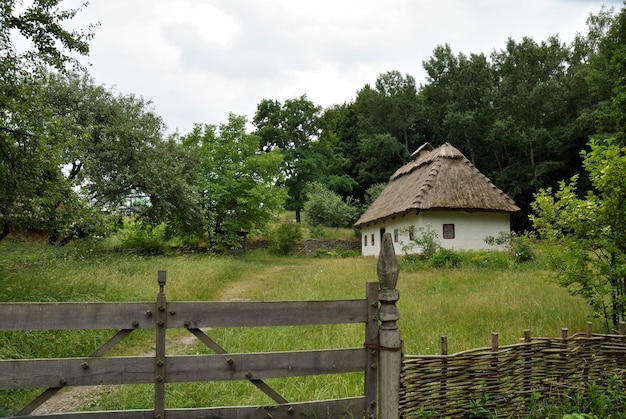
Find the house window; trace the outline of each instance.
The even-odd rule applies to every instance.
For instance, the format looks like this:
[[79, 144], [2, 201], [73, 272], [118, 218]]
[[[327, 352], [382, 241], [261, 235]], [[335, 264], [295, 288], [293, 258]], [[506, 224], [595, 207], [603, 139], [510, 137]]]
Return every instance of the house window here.
[[414, 240], [414, 226], [410, 226], [409, 229], [409, 240], [412, 241]]
[[365, 235], [363, 236], [364, 240], [364, 247], [367, 247], [368, 245], [367, 235]]
[[394, 242], [396, 242], [396, 244], [399, 240], [399, 231], [398, 229], [394, 229], [394, 233], [393, 231], [394, 237]]
[[443, 224], [443, 239], [455, 239], [455, 225], [453, 224]]
[[375, 245], [375, 241], [374, 236], [375, 238], [374, 234], [371, 234], [371, 245], [373, 246]]

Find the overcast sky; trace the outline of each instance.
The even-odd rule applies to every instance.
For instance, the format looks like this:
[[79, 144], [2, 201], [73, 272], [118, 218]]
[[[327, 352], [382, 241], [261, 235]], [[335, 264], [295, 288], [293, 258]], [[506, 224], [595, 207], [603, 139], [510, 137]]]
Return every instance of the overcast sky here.
[[[316, 104], [325, 107], [353, 100], [357, 91], [367, 83], [374, 83], [379, 74], [392, 70], [415, 76], [418, 85], [426, 82], [422, 62], [428, 59], [437, 45], [448, 43], [455, 54], [486, 53], [503, 49], [509, 37], [518, 40], [527, 35], [539, 42], [557, 33], [563, 42], [570, 43], [577, 32], [586, 33], [586, 20], [590, 13], [598, 14], [603, 4], [619, 11], [625, 5], [620, 0], [246, 0], [93, 0], [74, 20], [75, 24], [101, 23], [91, 43], [91, 54], [82, 62], [91, 64], [90, 72], [97, 82], [125, 94], [132, 93], [153, 101], [155, 110], [163, 119], [169, 131], [189, 132], [194, 123], [220, 124], [226, 122], [230, 112], [252, 118], [261, 99], [284, 100], [305, 95]], [[84, 0], [67, 0], [60, 3], [62, 8], [78, 7]]]

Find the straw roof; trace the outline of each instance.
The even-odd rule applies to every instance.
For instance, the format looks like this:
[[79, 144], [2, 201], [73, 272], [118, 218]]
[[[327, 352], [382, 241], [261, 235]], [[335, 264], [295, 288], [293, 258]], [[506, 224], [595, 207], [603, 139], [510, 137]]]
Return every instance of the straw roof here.
[[520, 210], [513, 200], [497, 187], [485, 176], [457, 149], [448, 143], [434, 149], [427, 143], [414, 153], [415, 159], [397, 170], [391, 177], [389, 183], [380, 195], [357, 221], [355, 228], [413, 211], [432, 210], [457, 210], [509, 212], [515, 212]]

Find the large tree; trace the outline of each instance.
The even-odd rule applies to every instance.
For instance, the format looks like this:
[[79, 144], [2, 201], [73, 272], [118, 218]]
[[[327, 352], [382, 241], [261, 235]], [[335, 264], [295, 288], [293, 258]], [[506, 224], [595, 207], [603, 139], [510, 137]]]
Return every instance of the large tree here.
[[213, 247], [230, 247], [240, 245], [239, 232], [263, 228], [283, 206], [286, 192], [276, 184], [281, 180], [280, 166], [282, 162], [282, 155], [279, 149], [260, 150], [261, 140], [257, 135], [246, 133], [246, 117], [230, 114], [227, 123], [218, 126], [196, 124], [191, 133], [182, 137], [182, 146], [199, 159], [199, 179], [197, 185], [210, 242]]
[[593, 96], [594, 101], [591, 113], [595, 121], [596, 135], [605, 138], [610, 137], [614, 138], [621, 144], [626, 144], [626, 7], [616, 16], [612, 16], [610, 12], [605, 10], [590, 22], [595, 33], [599, 33], [599, 37], [593, 45], [597, 52], [590, 57], [589, 63], [590, 67], [585, 79]]
[[[11, 1], [4, 2], [0, 8], [0, 105], [3, 110], [0, 119], [0, 240], [13, 229], [42, 228], [46, 229], [59, 227], [55, 223], [59, 201], [67, 202], [66, 208], [75, 207], [72, 191], [60, 172], [61, 156], [67, 147], [67, 140], [63, 133], [65, 122], [64, 118], [56, 114], [46, 101], [41, 86], [41, 76], [44, 67], [48, 66], [64, 72], [68, 64], [77, 64], [71, 53], [88, 54], [88, 42], [92, 35], [91, 28], [86, 31], [71, 31], [64, 29], [63, 25], [74, 17], [81, 9], [60, 10], [56, 0], [36, 0], [19, 13], [21, 2]], [[13, 37], [18, 34], [30, 42], [30, 47], [23, 51], [17, 49], [13, 42]]]
[[300, 214], [306, 201], [306, 188], [309, 183], [318, 180], [325, 168], [322, 156], [315, 147], [321, 135], [321, 108], [312, 102], [305, 96], [286, 100], [282, 105], [279, 101], [264, 99], [257, 107], [253, 122], [257, 129], [256, 133], [261, 139], [260, 149], [267, 151], [276, 148], [282, 150], [284, 157], [282, 168], [284, 182], [288, 192], [287, 208], [296, 211], [296, 220], [300, 223]]

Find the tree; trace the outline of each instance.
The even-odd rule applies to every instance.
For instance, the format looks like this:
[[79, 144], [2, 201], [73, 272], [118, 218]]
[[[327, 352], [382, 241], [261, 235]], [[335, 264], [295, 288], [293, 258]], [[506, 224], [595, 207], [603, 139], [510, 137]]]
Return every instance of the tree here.
[[[157, 224], [174, 218], [174, 208], [187, 220], [178, 226], [197, 224], [191, 196], [183, 196], [180, 192], [189, 190], [184, 184], [193, 182], [189, 175], [197, 172], [189, 167], [194, 162], [194, 158], [182, 158], [172, 141], [164, 141], [164, 126], [160, 117], [154, 113], [150, 102], [132, 95], [117, 94], [104, 86], [96, 84], [87, 72], [69, 72], [65, 73], [43, 73], [41, 90], [47, 107], [58, 122], [49, 135], [49, 139], [58, 138], [56, 142], [62, 146], [58, 152], [58, 170], [63, 167], [63, 180], [70, 185], [72, 191], [79, 191], [84, 207], [92, 208], [96, 214], [117, 214], [134, 197], [141, 197], [148, 202], [137, 215], [152, 224]], [[66, 198], [53, 204], [65, 206]], [[60, 234], [56, 228], [52, 235], [53, 240]], [[89, 230], [89, 225], [80, 225], [81, 230]], [[74, 214], [74, 219], [85, 219], [79, 214]], [[162, 176], [167, 172], [172, 176]]]
[[281, 180], [280, 166], [282, 162], [282, 155], [279, 148], [261, 152], [261, 140], [257, 135], [245, 133], [246, 117], [230, 114], [227, 123], [219, 126], [196, 124], [192, 132], [182, 137], [182, 145], [190, 154], [197, 155], [200, 161], [199, 169], [201, 176], [197, 186], [211, 245], [220, 248], [232, 247], [240, 245], [239, 232], [263, 228], [284, 204], [285, 191], [276, 184]]
[[[4, 2], [0, 9], [0, 105], [3, 111], [0, 117], [0, 241], [12, 230], [35, 228], [59, 228], [58, 215], [78, 206], [72, 191], [60, 172], [61, 156], [67, 144], [63, 134], [63, 118], [58, 115], [47, 105], [41, 87], [40, 78], [43, 67], [48, 66], [64, 71], [67, 65], [78, 63], [69, 53], [76, 52], [85, 55], [89, 52], [88, 40], [92, 37], [92, 27], [85, 31], [69, 31], [63, 28], [63, 24], [74, 17], [81, 9], [59, 10], [57, 0], [35, 0], [21, 13], [17, 13], [17, 5], [22, 3], [12, 1]], [[18, 52], [11, 38], [18, 33], [31, 43], [31, 48], [23, 52]], [[60, 201], [65, 202], [64, 209], [57, 206]]]
[[257, 107], [253, 122], [257, 129], [256, 134], [261, 138], [260, 149], [266, 151], [277, 148], [283, 151], [284, 159], [281, 168], [285, 186], [288, 192], [287, 208], [295, 211], [297, 223], [301, 218], [300, 214], [306, 200], [306, 188], [307, 184], [318, 179], [324, 168], [323, 160], [314, 145], [319, 139], [321, 132], [320, 122], [321, 108], [314, 104], [303, 95], [298, 98], [285, 100], [284, 105], [275, 100], [264, 99]]
[[596, 136], [613, 137], [621, 144], [626, 144], [626, 7], [624, 7], [618, 15], [612, 18], [610, 12], [602, 13], [590, 22], [596, 24], [595, 29], [601, 34], [598, 41], [592, 45], [597, 45], [597, 53], [591, 56], [589, 61], [590, 67], [586, 80], [596, 102], [592, 112], [596, 125]]
[[557, 190], [543, 189], [536, 194], [532, 207], [534, 214], [530, 215], [534, 226], [543, 238], [553, 245], [552, 259], [559, 282], [573, 294], [584, 297], [597, 315], [605, 320], [608, 329], [618, 330], [620, 321], [626, 320], [626, 232], [626, 147], [621, 147], [612, 140], [605, 141], [591, 140], [589, 152], [583, 151], [584, 165], [595, 190], [589, 192], [581, 199], [577, 194], [577, 175], [568, 183], [560, 182]]

